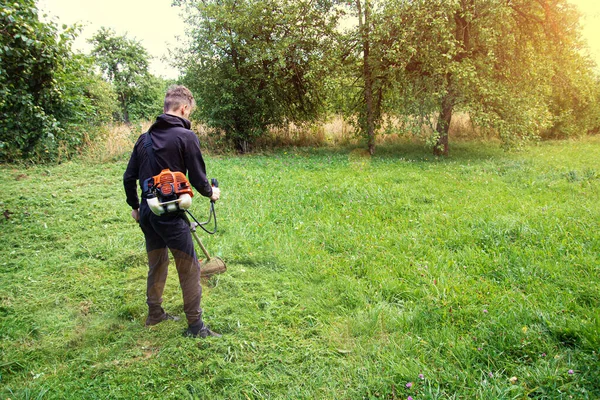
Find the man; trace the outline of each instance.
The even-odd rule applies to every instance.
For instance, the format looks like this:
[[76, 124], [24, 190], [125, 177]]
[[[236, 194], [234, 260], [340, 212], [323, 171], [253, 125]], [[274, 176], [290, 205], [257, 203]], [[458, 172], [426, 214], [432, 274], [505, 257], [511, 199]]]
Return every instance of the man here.
[[[183, 303], [188, 325], [185, 335], [194, 337], [221, 336], [211, 331], [202, 321], [200, 273], [200, 267], [195, 251], [189, 227], [182, 215], [155, 215], [148, 206], [146, 199], [139, 202], [136, 183], [139, 179], [140, 185], [147, 179], [160, 173], [163, 168], [187, 173], [190, 184], [202, 195], [216, 202], [220, 196], [219, 188], [211, 186], [206, 176], [206, 171], [197, 136], [190, 129], [191, 124], [188, 118], [196, 104], [191, 92], [185, 86], [172, 86], [167, 91], [164, 103], [164, 112], [149, 129], [155, 162], [153, 165], [148, 149], [144, 147], [148, 133], [141, 135], [134, 147], [133, 151], [123, 178], [127, 201], [132, 208], [131, 214], [134, 220], [139, 223], [145, 237], [149, 269], [147, 281], [147, 302], [149, 310], [145, 325], [152, 326], [166, 320], [178, 320], [179, 318], [166, 313], [162, 306], [162, 296], [167, 277], [169, 259], [168, 248], [174, 257], [183, 296]], [[158, 168], [153, 171], [152, 165]]]

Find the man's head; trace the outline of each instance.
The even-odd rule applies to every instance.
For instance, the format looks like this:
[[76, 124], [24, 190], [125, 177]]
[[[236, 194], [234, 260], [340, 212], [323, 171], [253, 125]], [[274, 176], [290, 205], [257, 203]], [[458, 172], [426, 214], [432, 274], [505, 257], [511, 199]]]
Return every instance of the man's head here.
[[195, 100], [190, 90], [184, 86], [178, 85], [172, 85], [167, 91], [164, 102], [164, 113], [176, 115], [187, 119], [195, 107]]

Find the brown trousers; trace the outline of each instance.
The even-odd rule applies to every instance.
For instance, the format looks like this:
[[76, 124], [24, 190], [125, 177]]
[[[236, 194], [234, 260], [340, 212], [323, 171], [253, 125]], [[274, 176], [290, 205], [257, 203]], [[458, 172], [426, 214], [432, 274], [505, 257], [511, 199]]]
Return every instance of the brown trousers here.
[[192, 236], [186, 221], [181, 216], [156, 216], [149, 209], [145, 201], [143, 201], [140, 208], [140, 226], [145, 236], [148, 258], [147, 301], [150, 319], [159, 320], [165, 313], [162, 307], [163, 298], [162, 297], [167, 278], [169, 261], [168, 250], [172, 253], [175, 262], [183, 297], [183, 307], [189, 325], [195, 325], [201, 318], [202, 310], [200, 306], [202, 291], [200, 283], [200, 266], [195, 253]]

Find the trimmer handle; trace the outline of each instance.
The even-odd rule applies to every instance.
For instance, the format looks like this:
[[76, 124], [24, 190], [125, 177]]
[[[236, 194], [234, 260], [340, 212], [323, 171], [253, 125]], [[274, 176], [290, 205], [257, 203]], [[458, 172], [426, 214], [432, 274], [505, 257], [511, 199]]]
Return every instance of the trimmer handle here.
[[218, 186], [218, 182], [216, 178], [212, 178], [211, 180], [211, 184], [213, 187], [217, 187], [218, 189], [219, 184]]

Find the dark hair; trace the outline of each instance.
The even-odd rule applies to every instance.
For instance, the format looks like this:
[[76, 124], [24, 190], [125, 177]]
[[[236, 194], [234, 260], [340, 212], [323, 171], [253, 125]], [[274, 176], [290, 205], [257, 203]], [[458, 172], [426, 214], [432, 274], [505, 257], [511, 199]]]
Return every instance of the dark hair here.
[[178, 108], [183, 105], [188, 105], [193, 108], [195, 107], [195, 100], [190, 90], [184, 86], [180, 85], [174, 85], [169, 87], [165, 96], [164, 105], [164, 112], [172, 111]]

